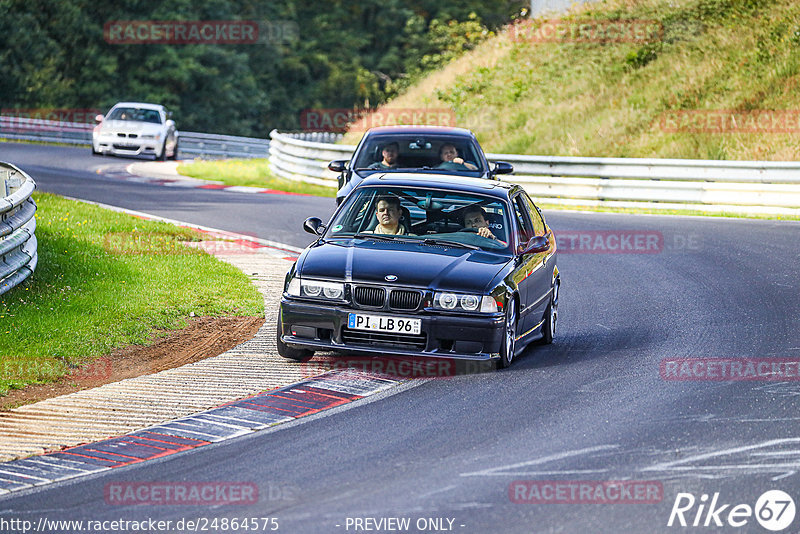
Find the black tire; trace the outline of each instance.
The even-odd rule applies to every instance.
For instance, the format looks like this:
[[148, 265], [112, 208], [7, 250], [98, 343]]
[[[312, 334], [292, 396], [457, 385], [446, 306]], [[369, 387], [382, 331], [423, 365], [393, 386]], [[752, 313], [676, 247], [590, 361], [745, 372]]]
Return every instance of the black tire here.
[[155, 158], [158, 161], [165, 161], [166, 159], [166, 140], [165, 140], [162, 146], [162, 148], [161, 153], [156, 155]]
[[558, 318], [558, 302], [560, 285], [560, 281], [557, 280], [553, 287], [553, 293], [549, 304], [545, 312], [545, 320], [542, 326], [542, 335], [541, 344], [552, 344], [555, 336]]
[[102, 153], [94, 149], [94, 145], [92, 143], [91, 151], [93, 156], [98, 156], [102, 155]]
[[516, 346], [516, 335], [518, 319], [516, 305], [514, 299], [509, 298], [507, 302], [504, 329], [503, 341], [501, 345], [500, 355], [500, 359], [498, 363], [498, 368], [502, 369], [510, 366], [514, 358], [514, 354]]
[[168, 159], [174, 161], [178, 159], [179, 143], [177, 139], [176, 141], [173, 153]]
[[277, 325], [277, 329], [276, 342], [278, 354], [287, 359], [298, 361], [308, 360], [313, 356], [314, 352], [307, 349], [300, 349], [292, 348], [281, 341], [282, 329], [281, 325], [282, 321], [279, 314]]

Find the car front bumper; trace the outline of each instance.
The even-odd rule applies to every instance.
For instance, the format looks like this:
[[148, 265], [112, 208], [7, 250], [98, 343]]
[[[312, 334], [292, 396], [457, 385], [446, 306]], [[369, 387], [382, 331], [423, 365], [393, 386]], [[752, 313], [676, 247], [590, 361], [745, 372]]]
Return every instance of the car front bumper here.
[[[498, 360], [504, 333], [504, 314], [497, 313], [481, 315], [449, 314], [432, 310], [410, 313], [356, 309], [343, 305], [320, 304], [284, 298], [281, 302], [279, 319], [283, 342], [291, 346], [316, 350], [342, 351], [350, 353], [480, 360]], [[347, 327], [349, 313], [358, 313], [408, 319], [421, 319], [421, 331], [419, 335], [401, 334], [388, 334], [351, 329]]]
[[98, 152], [119, 155], [133, 156], [140, 155], [156, 155], [160, 147], [160, 141], [154, 138], [121, 138], [114, 135], [100, 135], [94, 141], [94, 149]]

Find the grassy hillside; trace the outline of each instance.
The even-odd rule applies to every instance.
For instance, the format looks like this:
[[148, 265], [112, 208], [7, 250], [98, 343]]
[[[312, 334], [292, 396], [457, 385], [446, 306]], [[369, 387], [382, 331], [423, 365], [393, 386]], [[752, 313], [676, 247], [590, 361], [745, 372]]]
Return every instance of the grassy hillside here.
[[[474, 129], [486, 151], [551, 155], [729, 159], [797, 160], [800, 156], [800, 5], [796, 0], [607, 0], [575, 8], [562, 18], [573, 19], [658, 21], [663, 29], [661, 37], [649, 43], [619, 42], [533, 42], [519, 28], [506, 30], [413, 87], [388, 105], [392, 107], [448, 107], [455, 110], [459, 124]], [[764, 110], [790, 110], [788, 123], [773, 125], [760, 113]], [[735, 119], [739, 131], [717, 132], [714, 116], [730, 122]], [[710, 131], [686, 131], [688, 118], [702, 117]], [[353, 143], [361, 134], [351, 134], [344, 141]], [[665, 117], [677, 117], [677, 123], [665, 123]], [[768, 132], [776, 127], [790, 133]], [[683, 131], [669, 131], [669, 124]], [[768, 119], [788, 117], [771, 114]]]

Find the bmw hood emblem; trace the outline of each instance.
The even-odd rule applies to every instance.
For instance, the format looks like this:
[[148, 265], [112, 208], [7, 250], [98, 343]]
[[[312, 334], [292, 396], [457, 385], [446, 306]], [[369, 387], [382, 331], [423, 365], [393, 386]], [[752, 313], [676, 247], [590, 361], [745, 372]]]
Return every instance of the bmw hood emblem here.
[[397, 280], [399, 278], [395, 275], [391, 274], [385, 276], [385, 280], [389, 282], [392, 282]]

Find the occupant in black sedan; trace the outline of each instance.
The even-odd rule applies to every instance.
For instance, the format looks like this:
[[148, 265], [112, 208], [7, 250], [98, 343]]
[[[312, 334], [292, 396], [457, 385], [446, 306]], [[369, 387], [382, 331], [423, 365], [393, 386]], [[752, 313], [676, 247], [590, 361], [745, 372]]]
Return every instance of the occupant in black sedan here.
[[378, 224], [375, 228], [373, 233], [378, 234], [387, 234], [400, 235], [405, 234], [405, 228], [400, 223], [400, 219], [402, 215], [402, 210], [399, 198], [392, 196], [385, 196], [380, 198], [376, 205], [376, 216]]
[[467, 208], [464, 214], [464, 224], [465, 228], [472, 228], [477, 229], [477, 234], [483, 237], [498, 240], [498, 238], [490, 231], [486, 212], [481, 206], [474, 206]]
[[396, 168], [398, 164], [399, 146], [398, 142], [393, 142], [384, 146], [382, 150], [382, 161], [371, 164], [368, 168], [382, 170], [392, 169]]
[[440, 148], [439, 155], [442, 162], [435, 169], [458, 170], [476, 170], [477, 166], [472, 163], [465, 161], [463, 158], [459, 157], [457, 149], [455, 145], [449, 143], [445, 143]]

